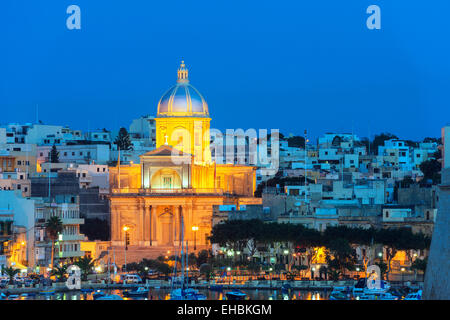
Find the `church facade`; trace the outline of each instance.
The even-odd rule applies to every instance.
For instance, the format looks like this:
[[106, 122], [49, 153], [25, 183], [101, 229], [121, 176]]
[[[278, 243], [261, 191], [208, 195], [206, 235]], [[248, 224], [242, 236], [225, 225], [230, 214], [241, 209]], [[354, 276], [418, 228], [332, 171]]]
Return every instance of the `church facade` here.
[[179, 245], [182, 238], [188, 243], [190, 249], [202, 249], [210, 247], [208, 239], [212, 226], [213, 205], [232, 204], [238, 206], [246, 204], [261, 204], [261, 199], [253, 196], [255, 189], [255, 167], [229, 164], [217, 164], [211, 159], [210, 142], [210, 118], [208, 106], [201, 94], [189, 83], [187, 66], [182, 62], [178, 72], [178, 82], [164, 94], [158, 104], [156, 122], [156, 149], [140, 156], [140, 164], [119, 165], [110, 169], [111, 243], [113, 247], [122, 247], [127, 243], [128, 248], [142, 250], [156, 248], [168, 250]]

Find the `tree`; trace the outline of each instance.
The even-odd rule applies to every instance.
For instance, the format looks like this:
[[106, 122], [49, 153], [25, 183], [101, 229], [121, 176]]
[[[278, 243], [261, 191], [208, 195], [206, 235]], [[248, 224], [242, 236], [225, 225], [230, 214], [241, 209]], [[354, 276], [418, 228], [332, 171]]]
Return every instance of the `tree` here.
[[329, 269], [339, 270], [344, 275], [346, 270], [352, 271], [357, 261], [356, 258], [356, 253], [354, 249], [350, 245], [347, 239], [343, 238], [337, 238], [328, 242], [327, 247], [326, 259]]
[[87, 279], [87, 277], [89, 273], [91, 273], [95, 263], [95, 260], [85, 255], [77, 260], [75, 263], [80, 269], [82, 274], [82, 278], [85, 282]]
[[411, 268], [416, 270], [421, 271], [424, 273], [425, 273], [427, 265], [427, 258], [423, 258], [425, 259], [414, 259], [416, 260], [412, 263]]
[[55, 143], [52, 147], [49, 155], [49, 159], [51, 163], [59, 163], [59, 153], [55, 145]]
[[51, 267], [53, 270], [54, 260], [54, 252], [55, 242], [58, 238], [58, 234], [63, 231], [63, 225], [61, 219], [57, 216], [51, 216], [47, 221], [45, 226], [46, 232], [52, 243], [51, 252]]
[[373, 150], [374, 153], [378, 155], [378, 147], [384, 145], [384, 142], [387, 140], [394, 139], [398, 139], [398, 137], [397, 136], [390, 133], [382, 133], [378, 135], [375, 135], [374, 140], [373, 139], [371, 150]]
[[434, 142], [438, 144], [438, 145], [442, 144], [442, 142], [441, 138], [425, 137], [427, 138], [424, 138], [423, 142], [426, 143], [431, 143], [429, 142], [433, 143]]
[[63, 282], [65, 278], [65, 274], [66, 276], [68, 266], [67, 265], [63, 265], [61, 266], [56, 266], [52, 269], [51, 274], [52, 275], [56, 276], [59, 282]]
[[433, 184], [439, 184], [441, 180], [441, 175], [440, 173], [441, 169], [441, 165], [438, 160], [434, 159], [430, 159], [425, 161], [420, 164], [420, 169], [424, 175], [423, 180], [426, 184], [430, 179], [432, 183]]
[[201, 250], [198, 254], [196, 260], [197, 263], [197, 267], [199, 267], [203, 264], [205, 264], [209, 261], [210, 255], [210, 254], [208, 250]]
[[419, 259], [415, 259], [411, 266], [411, 267], [414, 271], [414, 275], [415, 281], [417, 276], [417, 271], [421, 271], [424, 274], [426, 270], [427, 264], [427, 258], [421, 259], [417, 258]]
[[408, 188], [413, 184], [416, 182], [410, 177], [412, 176], [405, 176], [401, 182], [400, 180], [400, 184], [401, 188]]
[[126, 129], [127, 128], [121, 127], [118, 135], [114, 142], [118, 147], [121, 150], [132, 150], [133, 148], [133, 146], [131, 142], [130, 137]]
[[6, 267], [2, 269], [2, 272], [6, 274], [9, 278], [9, 284], [12, 285], [14, 284], [14, 278], [20, 271], [19, 269], [15, 269], [12, 267]]
[[288, 141], [288, 145], [289, 147], [304, 148], [305, 146], [305, 141], [304, 137], [300, 136], [293, 136], [286, 139]]
[[212, 270], [211, 265], [206, 263], [203, 263], [199, 268], [199, 272], [205, 276], [206, 280], [207, 281], [209, 282], [211, 276]]
[[385, 276], [388, 268], [386, 263], [385, 263], [381, 261], [381, 262], [376, 263], [377, 267], [378, 266], [380, 270], [380, 275], [381, 279], [384, 279]]

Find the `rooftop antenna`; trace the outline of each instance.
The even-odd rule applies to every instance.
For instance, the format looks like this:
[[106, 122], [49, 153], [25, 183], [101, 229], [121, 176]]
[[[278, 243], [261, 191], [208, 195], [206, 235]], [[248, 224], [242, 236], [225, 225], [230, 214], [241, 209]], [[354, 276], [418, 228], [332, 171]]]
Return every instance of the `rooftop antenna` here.
[[118, 144], [118, 189], [122, 188], [121, 187], [121, 183], [120, 170], [120, 147]]
[[305, 150], [304, 167], [304, 175], [305, 197], [305, 206], [307, 203], [307, 141], [308, 143], [307, 136], [307, 131], [305, 128], [304, 133], [304, 142]]
[[36, 105], [36, 124], [40, 123], [39, 122], [39, 107], [37, 103]]

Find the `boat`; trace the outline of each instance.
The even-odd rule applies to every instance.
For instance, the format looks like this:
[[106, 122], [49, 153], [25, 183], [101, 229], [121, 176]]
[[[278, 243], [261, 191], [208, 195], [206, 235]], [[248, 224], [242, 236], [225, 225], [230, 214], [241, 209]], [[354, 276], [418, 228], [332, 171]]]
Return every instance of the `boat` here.
[[[185, 265], [188, 266], [188, 244], [186, 241], [186, 249], [184, 253], [184, 221], [181, 216], [181, 229], [180, 242], [181, 248], [180, 252], [181, 260], [181, 275], [177, 278], [176, 271], [177, 261], [175, 260], [172, 279], [171, 284], [171, 291], [169, 297], [170, 300], [205, 300], [208, 298], [203, 294], [199, 293], [199, 291], [188, 287], [188, 283], [187, 279], [189, 279], [188, 272], [185, 268]], [[174, 285], [180, 285], [180, 288], [175, 288]]]
[[206, 296], [202, 294], [197, 290], [190, 288], [185, 289], [179, 288], [178, 289], [172, 290], [170, 294], [170, 300], [206, 300], [207, 298]]
[[86, 289], [81, 289], [80, 291], [85, 294], [90, 293], [94, 291], [94, 289], [90, 288], [84, 288]]
[[100, 296], [94, 300], [123, 300], [123, 298], [118, 295], [114, 294], [110, 294], [112, 295], [106, 295]]
[[100, 290], [95, 291], [92, 295], [92, 296], [94, 300], [98, 300], [101, 296], [102, 297], [106, 296], [106, 293]]
[[215, 284], [217, 285], [211, 285], [209, 286], [209, 290], [214, 291], [219, 291], [219, 292], [223, 290], [223, 285], [219, 285]]
[[247, 294], [246, 294], [240, 290], [235, 290], [227, 292], [226, 291], [225, 295], [227, 299], [228, 300], [246, 300], [247, 298]]
[[26, 293], [23, 293], [19, 296], [24, 297], [29, 297], [36, 296], [36, 293], [34, 292], [30, 292]]
[[127, 290], [123, 291], [123, 295], [127, 297], [140, 296], [147, 296], [149, 292], [149, 290], [143, 287], [138, 287], [137, 289], [133, 290]]
[[290, 284], [286, 283], [284, 284], [283, 284], [281, 288], [281, 292], [284, 294], [289, 294], [292, 288]]
[[348, 287], [343, 286], [339, 287], [337, 286], [335, 287], [334, 287], [332, 292], [330, 293], [329, 300], [348, 300], [350, 295], [350, 288]]
[[398, 300], [400, 299], [396, 296], [388, 292], [382, 292], [380, 293], [363, 294], [361, 295], [356, 297], [356, 300]]
[[47, 289], [40, 291], [39, 294], [44, 295], [51, 295], [55, 294], [55, 290], [53, 289]]
[[404, 299], [405, 300], [422, 300], [422, 290], [418, 290], [418, 291], [413, 293], [409, 293]]
[[[388, 282], [383, 280], [380, 280], [379, 284], [379, 288], [369, 288], [367, 285], [367, 278], [360, 278], [353, 288], [352, 292], [354, 296], [357, 296], [365, 294], [375, 294], [384, 293], [388, 292], [391, 287], [390, 286]], [[375, 286], [375, 283], [373, 279], [373, 286]]]

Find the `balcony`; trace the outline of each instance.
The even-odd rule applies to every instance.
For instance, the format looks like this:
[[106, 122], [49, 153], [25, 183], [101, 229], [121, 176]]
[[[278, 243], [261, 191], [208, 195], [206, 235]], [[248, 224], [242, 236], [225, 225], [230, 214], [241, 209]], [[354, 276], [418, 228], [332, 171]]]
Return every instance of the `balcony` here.
[[82, 251], [62, 251], [57, 254], [57, 257], [62, 258], [80, 257], [84, 256], [84, 252]]
[[158, 188], [158, 189], [147, 188], [143, 189], [135, 188], [123, 188], [119, 189], [112, 189], [112, 194], [115, 195], [132, 195], [130, 194], [137, 195], [177, 195], [175, 194], [188, 195], [190, 194], [195, 195], [209, 194], [218, 195], [225, 195], [223, 189], [215, 188], [182, 188], [162, 189]]
[[61, 234], [60, 237], [59, 241], [83, 241], [85, 238], [85, 236], [81, 234]]
[[64, 226], [65, 225], [75, 225], [84, 224], [84, 219], [82, 218], [62, 218], [61, 220]]

